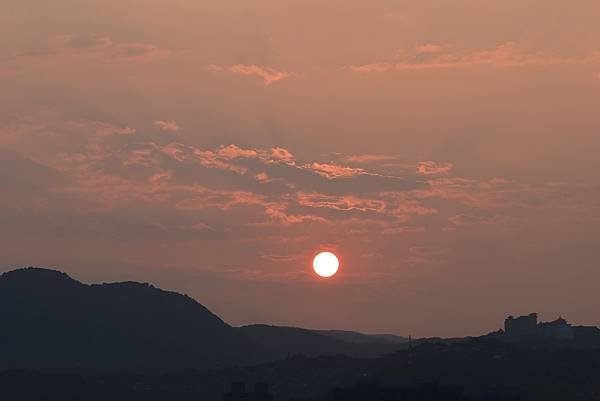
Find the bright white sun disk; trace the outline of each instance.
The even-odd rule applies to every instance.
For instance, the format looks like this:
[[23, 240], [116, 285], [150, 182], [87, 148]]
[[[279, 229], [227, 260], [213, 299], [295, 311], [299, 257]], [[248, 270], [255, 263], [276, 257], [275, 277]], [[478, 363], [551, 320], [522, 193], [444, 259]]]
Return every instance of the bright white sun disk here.
[[326, 278], [331, 277], [337, 273], [339, 266], [339, 261], [337, 257], [333, 253], [329, 252], [322, 252], [315, 256], [313, 263], [313, 268], [316, 273], [320, 276]]

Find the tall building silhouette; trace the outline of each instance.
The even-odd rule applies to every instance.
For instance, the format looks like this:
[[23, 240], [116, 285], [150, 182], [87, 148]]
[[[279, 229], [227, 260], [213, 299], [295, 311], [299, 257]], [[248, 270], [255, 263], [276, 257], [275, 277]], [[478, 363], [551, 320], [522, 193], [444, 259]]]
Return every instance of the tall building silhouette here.
[[538, 324], [537, 320], [538, 316], [537, 313], [532, 313], [525, 316], [516, 317], [510, 316], [505, 320], [505, 331], [506, 335], [514, 337], [523, 337], [534, 336], [538, 334]]
[[518, 339], [533, 338], [539, 338], [543, 337], [558, 340], [566, 340], [573, 339], [574, 335], [572, 327], [566, 320], [561, 317], [551, 322], [538, 322], [538, 317], [537, 313], [532, 313], [528, 315], [517, 317], [509, 316], [505, 321], [505, 335], [510, 338]]

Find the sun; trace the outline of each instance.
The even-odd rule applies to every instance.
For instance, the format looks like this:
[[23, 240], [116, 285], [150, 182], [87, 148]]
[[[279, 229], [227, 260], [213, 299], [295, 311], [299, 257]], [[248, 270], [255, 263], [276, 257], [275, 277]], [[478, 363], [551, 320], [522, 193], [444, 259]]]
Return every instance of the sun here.
[[313, 268], [316, 274], [322, 277], [327, 278], [334, 276], [337, 272], [339, 268], [339, 261], [335, 254], [325, 251], [327, 252], [322, 252], [316, 255], [313, 261]]

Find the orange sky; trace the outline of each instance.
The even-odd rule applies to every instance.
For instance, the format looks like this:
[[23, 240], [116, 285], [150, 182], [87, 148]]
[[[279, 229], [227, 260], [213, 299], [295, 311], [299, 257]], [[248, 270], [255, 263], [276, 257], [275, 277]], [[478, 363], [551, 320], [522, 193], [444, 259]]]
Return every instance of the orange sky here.
[[[189, 294], [234, 325], [256, 322], [394, 333], [417, 336], [476, 334], [498, 328], [506, 315], [538, 311], [545, 320], [562, 314], [575, 323], [598, 324], [598, 239], [600, 235], [600, 30], [600, 4], [595, 0], [556, 0], [320, 1], [58, 0], [53, 2], [2, 0], [0, 19], [0, 270], [27, 265], [53, 266], [85, 281], [137, 280]], [[310, 262], [316, 252], [327, 247], [341, 256], [341, 271], [332, 281], [314, 280]]]

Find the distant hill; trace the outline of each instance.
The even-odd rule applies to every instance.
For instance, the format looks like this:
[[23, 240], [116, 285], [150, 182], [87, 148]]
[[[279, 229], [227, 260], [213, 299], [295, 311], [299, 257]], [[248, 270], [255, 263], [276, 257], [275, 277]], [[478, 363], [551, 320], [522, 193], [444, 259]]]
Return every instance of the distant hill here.
[[410, 340], [408, 338], [390, 334], [366, 334], [354, 331], [336, 330], [314, 330], [314, 332], [327, 336], [348, 342], [358, 344], [371, 344], [375, 343], [380, 344], [401, 344], [406, 343]]
[[216, 368], [265, 362], [296, 354], [311, 356], [339, 354], [372, 357], [398, 350], [397, 343], [357, 333], [330, 331], [320, 332], [298, 328], [257, 325], [233, 328], [190, 297], [173, 292], [164, 291], [147, 284], [132, 282], [86, 285], [54, 269], [26, 268], [0, 274], [0, 369], [33, 369], [50, 372], [96, 373], [101, 372], [132, 372], [155, 373], [192, 368]]
[[374, 357], [399, 350], [404, 342], [388, 339], [384, 340], [375, 336], [371, 336], [356, 332], [336, 331], [322, 331], [291, 327], [264, 325], [257, 324], [239, 327], [238, 330], [246, 336], [266, 347], [270, 348], [281, 356], [299, 354], [303, 354], [307, 356], [336, 355], [340, 354], [357, 357]]
[[49, 371], [95, 372], [102, 371], [165, 371], [173, 369], [214, 367], [253, 363], [273, 358], [266, 348], [242, 335], [203, 306], [187, 296], [161, 290], [150, 285], [131, 282], [94, 285], [85, 285], [58, 271], [36, 268], [27, 268], [6, 273], [0, 276], [0, 368], [31, 368]]

